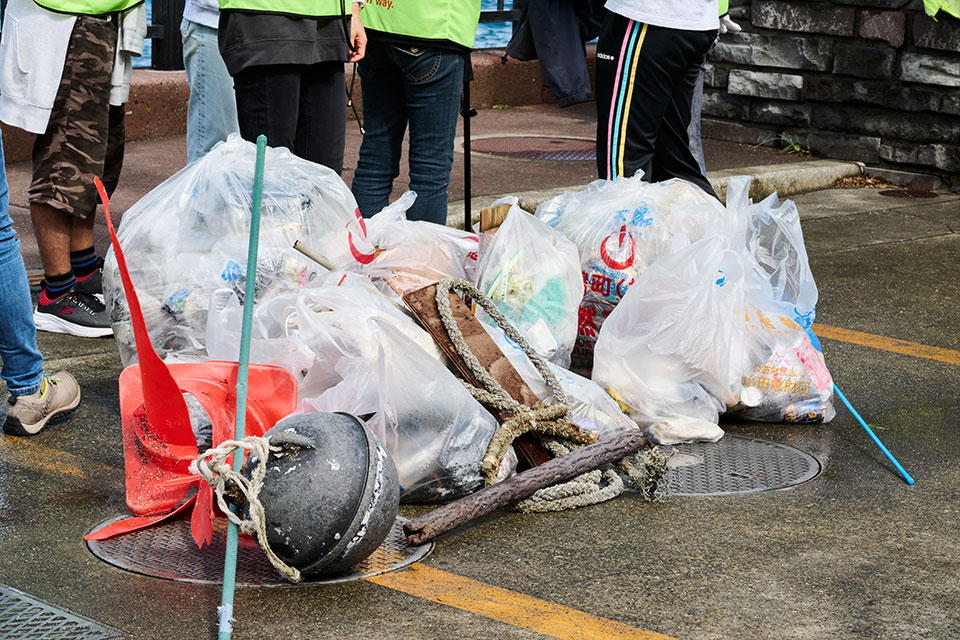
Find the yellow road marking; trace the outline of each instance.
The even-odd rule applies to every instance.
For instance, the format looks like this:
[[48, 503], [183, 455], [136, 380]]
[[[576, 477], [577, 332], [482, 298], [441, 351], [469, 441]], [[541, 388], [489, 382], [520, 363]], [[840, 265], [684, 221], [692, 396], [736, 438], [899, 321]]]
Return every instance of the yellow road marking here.
[[520, 593], [497, 587], [432, 568], [420, 563], [415, 563], [406, 570], [368, 578], [370, 582], [434, 602], [450, 606], [556, 638], [567, 640], [675, 640], [669, 636], [636, 628], [625, 624], [591, 615], [584, 612], [534, 598]]
[[43, 473], [64, 475], [83, 480], [93, 477], [102, 477], [108, 474], [116, 474], [121, 472], [116, 467], [100, 464], [61, 450], [50, 448], [31, 438], [3, 436], [0, 440], [0, 457], [18, 467], [39, 471]]
[[860, 345], [907, 355], [939, 361], [954, 365], [960, 365], [960, 351], [930, 346], [898, 339], [825, 325], [817, 323], [813, 325], [813, 329], [817, 336]]

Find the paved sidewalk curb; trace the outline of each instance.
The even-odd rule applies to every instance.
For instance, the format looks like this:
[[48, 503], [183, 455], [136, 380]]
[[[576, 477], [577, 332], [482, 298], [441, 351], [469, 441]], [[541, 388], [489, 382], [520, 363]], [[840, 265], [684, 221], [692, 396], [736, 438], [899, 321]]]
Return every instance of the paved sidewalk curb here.
[[[816, 160], [768, 166], [745, 167], [707, 173], [709, 180], [721, 199], [725, 199], [727, 183], [732, 176], [748, 175], [752, 177], [750, 196], [756, 201], [776, 192], [781, 198], [817, 190], [831, 188], [837, 179], [863, 174], [862, 163], [827, 160]], [[587, 185], [578, 185], [569, 187], [521, 192], [510, 194], [475, 196], [471, 202], [475, 221], [480, 210], [506, 195], [517, 196], [521, 208], [533, 213], [539, 205], [565, 192], [582, 190]], [[464, 200], [449, 203], [447, 226], [462, 228], [464, 216]]]

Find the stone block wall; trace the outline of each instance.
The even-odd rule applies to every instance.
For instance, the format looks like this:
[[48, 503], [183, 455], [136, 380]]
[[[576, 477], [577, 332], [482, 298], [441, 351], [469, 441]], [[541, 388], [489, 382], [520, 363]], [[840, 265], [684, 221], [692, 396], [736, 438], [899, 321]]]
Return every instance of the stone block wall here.
[[960, 186], [960, 20], [941, 12], [936, 22], [924, 13], [922, 0], [731, 0], [731, 17], [743, 27], [743, 33], [722, 35], [706, 64], [703, 135], [710, 138], [784, 146], [783, 135], [825, 157], [941, 175], [955, 186]]

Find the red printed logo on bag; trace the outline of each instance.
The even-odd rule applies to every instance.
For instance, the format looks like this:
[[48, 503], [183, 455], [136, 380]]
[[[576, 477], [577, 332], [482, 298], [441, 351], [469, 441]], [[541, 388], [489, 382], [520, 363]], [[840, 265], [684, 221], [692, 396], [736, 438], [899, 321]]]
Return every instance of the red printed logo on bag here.
[[607, 249], [608, 242], [615, 234], [610, 234], [602, 241], [600, 249], [600, 255], [603, 262], [612, 269], [617, 270], [623, 270], [629, 268], [633, 263], [636, 257], [636, 242], [631, 234], [628, 233], [626, 225], [622, 225], [619, 231], [619, 239], [617, 248], [618, 252], [622, 252], [625, 240], [629, 237], [630, 243], [630, 250], [629, 254], [625, 259], [617, 260], [611, 257]]

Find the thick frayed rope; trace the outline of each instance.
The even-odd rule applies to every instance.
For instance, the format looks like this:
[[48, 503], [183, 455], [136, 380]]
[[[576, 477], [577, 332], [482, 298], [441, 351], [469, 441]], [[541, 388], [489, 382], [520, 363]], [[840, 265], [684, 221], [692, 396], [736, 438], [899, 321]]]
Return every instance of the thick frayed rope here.
[[[466, 382], [462, 383], [478, 401], [490, 407], [513, 414], [492, 437], [481, 467], [487, 485], [492, 484], [508, 448], [518, 436], [532, 432], [540, 434], [542, 442], [558, 457], [570, 452], [574, 448], [594, 443], [597, 437], [565, 419], [568, 412], [567, 399], [562, 387], [545, 361], [488, 297], [473, 285], [461, 279], [447, 278], [437, 284], [436, 302], [441, 320], [455, 350], [484, 388], [478, 388]], [[450, 291], [457, 291], [467, 296], [484, 310], [507, 337], [521, 348], [544, 379], [556, 401], [552, 406], [539, 401], [534, 407], [527, 407], [516, 401], [482, 366], [469, 347], [453, 316], [449, 296]], [[616, 472], [609, 468], [603, 471], [595, 470], [570, 481], [540, 490], [514, 507], [518, 510], [528, 512], [560, 511], [602, 502], [613, 498], [622, 493], [625, 484]], [[661, 477], [648, 477], [649, 473], [659, 468], [645, 464], [641, 471], [623, 460], [616, 464], [639, 487], [645, 499], [661, 499], [655, 492], [644, 490], [644, 486], [665, 486]], [[660, 454], [650, 454], [653, 460]], [[665, 461], [661, 472], [666, 472]]]
[[[284, 563], [270, 547], [266, 530], [266, 518], [264, 508], [258, 497], [266, 473], [269, 453], [282, 451], [282, 447], [271, 445], [267, 438], [250, 436], [240, 440], [228, 440], [200, 455], [190, 468], [214, 488], [220, 508], [226, 515], [242, 532], [255, 536], [271, 564], [293, 582], [298, 582], [302, 579], [299, 570]], [[243, 475], [235, 471], [226, 461], [231, 455], [244, 450], [251, 450], [251, 457], [256, 456], [259, 460], [249, 480]], [[242, 519], [231, 510], [225, 499], [226, 494], [235, 504], [247, 506], [248, 519]]]

